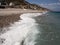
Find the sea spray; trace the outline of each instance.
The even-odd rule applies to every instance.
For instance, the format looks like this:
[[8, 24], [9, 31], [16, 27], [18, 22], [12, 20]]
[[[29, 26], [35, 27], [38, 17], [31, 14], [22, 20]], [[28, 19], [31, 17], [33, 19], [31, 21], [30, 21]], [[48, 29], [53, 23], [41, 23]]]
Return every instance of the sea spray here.
[[1, 38], [4, 39], [3, 43], [0, 44], [1, 45], [35, 45], [36, 42], [35, 41], [36, 37], [39, 32], [38, 27], [38, 25], [35, 20], [34, 17], [36, 17], [40, 15], [42, 15], [42, 13], [25, 13], [27, 14], [23, 14], [19, 17], [23, 20], [18, 20], [20, 21], [13, 23], [15, 24], [11, 24], [10, 28], [9, 26], [9, 31], [8, 31], [5, 33], [0, 35]]

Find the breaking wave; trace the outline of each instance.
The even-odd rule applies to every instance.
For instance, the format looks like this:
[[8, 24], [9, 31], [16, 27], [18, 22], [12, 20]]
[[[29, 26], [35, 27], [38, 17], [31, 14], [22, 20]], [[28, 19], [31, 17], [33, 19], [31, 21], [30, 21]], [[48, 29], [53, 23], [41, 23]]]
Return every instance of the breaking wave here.
[[23, 14], [19, 17], [23, 20], [18, 20], [20, 21], [13, 23], [15, 24], [11, 24], [10, 28], [9, 26], [9, 31], [8, 31], [5, 33], [0, 35], [0, 39], [1, 37], [0, 41], [0, 45], [35, 45], [36, 42], [35, 41], [37, 37], [38, 32], [39, 34], [38, 24], [37, 24], [35, 19], [33, 18], [41, 15], [43, 14], [41, 13], [27, 13]]

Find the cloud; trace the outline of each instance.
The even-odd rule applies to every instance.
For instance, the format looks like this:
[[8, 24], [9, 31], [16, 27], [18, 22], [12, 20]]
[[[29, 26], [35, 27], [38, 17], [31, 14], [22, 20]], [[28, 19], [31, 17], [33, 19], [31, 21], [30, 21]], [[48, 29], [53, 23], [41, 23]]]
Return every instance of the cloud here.
[[60, 11], [60, 3], [51, 3], [49, 4], [41, 4], [40, 6], [47, 8], [54, 11]]
[[39, 4], [42, 5], [60, 5], [60, 3], [51, 3], [49, 4]]

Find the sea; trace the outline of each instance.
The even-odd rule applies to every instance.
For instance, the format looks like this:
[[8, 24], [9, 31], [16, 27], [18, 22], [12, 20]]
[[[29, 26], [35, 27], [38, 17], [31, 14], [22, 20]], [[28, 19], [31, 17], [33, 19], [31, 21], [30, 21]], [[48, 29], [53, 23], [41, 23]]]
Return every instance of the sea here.
[[25, 13], [20, 16], [20, 18], [23, 20], [19, 20], [19, 21], [14, 23], [14, 24], [11, 25], [11, 27], [9, 27], [10, 31], [8, 31], [5, 33], [1, 35], [0, 36], [2, 39], [5, 39], [2, 44], [0, 39], [0, 45], [60, 45], [60, 13], [56, 12], [44, 12], [42, 13]]
[[60, 13], [56, 12], [46, 12], [48, 13], [44, 14], [44, 16], [38, 16], [36, 19], [36, 20], [40, 27], [38, 27], [42, 29], [38, 30], [42, 33], [38, 34], [38, 37], [36, 41], [37, 41], [36, 45], [60, 45]]

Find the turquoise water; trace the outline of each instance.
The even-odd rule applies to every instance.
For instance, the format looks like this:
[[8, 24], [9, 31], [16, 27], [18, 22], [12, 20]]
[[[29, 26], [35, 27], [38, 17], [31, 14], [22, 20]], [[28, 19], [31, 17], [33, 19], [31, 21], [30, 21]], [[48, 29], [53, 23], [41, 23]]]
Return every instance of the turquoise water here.
[[36, 45], [60, 45], [60, 13], [49, 12], [47, 13], [43, 16], [39, 16], [36, 18], [35, 18], [37, 22], [39, 25], [38, 29], [41, 29], [39, 30], [40, 32], [37, 36], [37, 38], [36, 43], [37, 41]]

